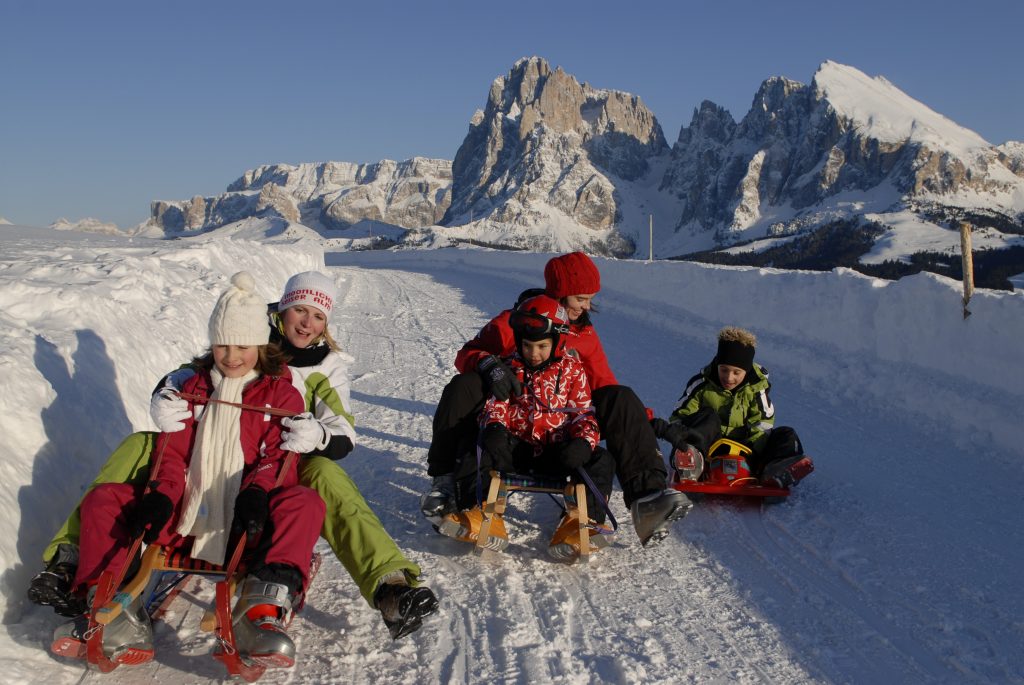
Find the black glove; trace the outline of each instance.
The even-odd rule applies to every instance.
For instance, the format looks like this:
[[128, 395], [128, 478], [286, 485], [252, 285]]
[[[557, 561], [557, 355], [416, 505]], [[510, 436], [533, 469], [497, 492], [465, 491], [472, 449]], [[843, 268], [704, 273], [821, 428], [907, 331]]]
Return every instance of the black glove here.
[[685, 449], [691, 438], [691, 431], [682, 424], [678, 422], [669, 422], [659, 418], [653, 418], [650, 423], [657, 437], [670, 443], [674, 449]]
[[477, 364], [477, 371], [484, 379], [490, 393], [499, 400], [503, 401], [508, 400], [511, 395], [522, 396], [522, 384], [513, 372], [509, 369], [507, 365], [494, 355], [488, 355]]
[[129, 535], [134, 539], [145, 533], [142, 540], [147, 543], [153, 542], [159, 535], [173, 514], [173, 504], [170, 498], [163, 493], [153, 490], [146, 493], [138, 503], [126, 516], [126, 524]]
[[481, 438], [482, 449], [491, 455], [496, 469], [512, 468], [514, 461], [512, 447], [510, 439], [511, 435], [503, 425], [496, 423], [491, 423], [484, 429]]
[[331, 438], [325, 451], [325, 456], [333, 460], [339, 460], [350, 454], [354, 447], [351, 439], [347, 436], [334, 435]]
[[258, 536], [262, 531], [269, 515], [269, 494], [261, 488], [252, 485], [239, 494], [235, 502], [233, 527], [238, 530], [246, 532], [250, 538]]
[[582, 438], [575, 438], [564, 444], [558, 456], [561, 463], [566, 469], [573, 471], [587, 463], [591, 458], [593, 451], [588, 441]]

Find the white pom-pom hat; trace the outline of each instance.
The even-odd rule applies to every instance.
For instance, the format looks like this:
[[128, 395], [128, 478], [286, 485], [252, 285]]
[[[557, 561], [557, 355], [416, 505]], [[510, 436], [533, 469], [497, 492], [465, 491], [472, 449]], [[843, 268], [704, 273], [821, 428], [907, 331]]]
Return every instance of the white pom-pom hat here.
[[336, 297], [336, 286], [332, 279], [322, 273], [314, 271], [309, 271], [293, 275], [287, 282], [277, 307], [279, 313], [291, 307], [299, 305], [307, 305], [312, 306], [322, 311], [329, 322]]
[[209, 321], [209, 337], [212, 345], [227, 345], [256, 346], [268, 344], [270, 332], [268, 323], [266, 302], [255, 292], [255, 281], [250, 273], [242, 271], [231, 276], [231, 285], [220, 295]]

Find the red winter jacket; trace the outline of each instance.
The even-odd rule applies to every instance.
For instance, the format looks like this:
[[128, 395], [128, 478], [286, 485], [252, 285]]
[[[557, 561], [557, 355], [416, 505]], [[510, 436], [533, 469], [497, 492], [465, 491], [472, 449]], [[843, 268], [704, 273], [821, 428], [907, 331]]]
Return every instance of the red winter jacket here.
[[[476, 337], [465, 344], [456, 356], [455, 365], [460, 373], [475, 371], [480, 360], [490, 354], [500, 357], [507, 357], [516, 354], [514, 334], [509, 324], [510, 310], [505, 310], [493, 319], [479, 331]], [[566, 354], [576, 357], [582, 362], [592, 390], [618, 383], [609, 365], [598, 336], [592, 325], [570, 324], [570, 332], [563, 336], [566, 348]]]
[[[281, 435], [280, 417], [244, 409], [241, 413], [240, 437], [245, 463], [243, 473], [242, 490], [253, 483], [268, 492], [274, 488], [280, 470], [284, 464], [285, 453], [280, 449]], [[185, 420], [185, 429], [174, 433], [163, 433], [158, 436], [154, 454], [162, 456], [158, 471], [153, 477], [157, 482], [154, 488], [166, 495], [175, 503], [180, 503], [183, 495], [187, 470], [197, 432], [198, 420], [195, 416], [197, 406], [205, 410], [205, 405], [188, 400], [193, 416]], [[305, 403], [299, 392], [292, 384], [290, 372], [286, 367], [281, 376], [273, 377], [263, 375], [248, 384], [242, 392], [242, 404], [254, 406], [267, 406], [299, 413], [305, 410]], [[183, 383], [182, 392], [207, 398], [213, 393], [212, 382], [208, 371], [201, 371]], [[283, 480], [282, 487], [298, 484], [296, 461]]]
[[[591, 397], [586, 373], [582, 364], [574, 358], [564, 356], [536, 372], [526, 369], [520, 357], [516, 356], [506, 360], [510, 368], [523, 383], [523, 394], [502, 401], [490, 396], [482, 412], [483, 426], [496, 423], [503, 425], [514, 436], [534, 446], [535, 455], [539, 455], [547, 445], [563, 443], [575, 438], [585, 438], [593, 450], [600, 440], [598, 425], [591, 406]], [[558, 411], [567, 409], [579, 411]]]

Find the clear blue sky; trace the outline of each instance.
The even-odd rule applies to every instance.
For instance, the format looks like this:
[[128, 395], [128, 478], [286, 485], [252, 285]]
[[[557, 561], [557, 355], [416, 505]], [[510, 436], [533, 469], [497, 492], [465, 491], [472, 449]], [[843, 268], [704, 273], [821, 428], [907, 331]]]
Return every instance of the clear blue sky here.
[[831, 59], [886, 78], [915, 98], [994, 143], [1024, 139], [1024, 53], [1019, 49], [1024, 7], [1022, 0], [951, 2], [924, 0], [665, 2], [588, 1], [436, 2], [191, 1], [151, 2], [0, 0], [0, 216], [18, 224], [47, 225], [61, 216], [74, 220], [89, 216], [128, 227], [146, 219], [152, 199], [178, 199], [220, 193], [246, 170], [265, 163], [329, 161], [365, 162], [421, 156], [453, 158], [474, 111], [484, 105], [491, 82], [521, 57], [537, 55], [594, 86], [638, 94], [657, 116], [671, 144], [702, 99], [713, 100], [741, 119], [762, 80], [779, 74], [808, 84], [821, 61]]

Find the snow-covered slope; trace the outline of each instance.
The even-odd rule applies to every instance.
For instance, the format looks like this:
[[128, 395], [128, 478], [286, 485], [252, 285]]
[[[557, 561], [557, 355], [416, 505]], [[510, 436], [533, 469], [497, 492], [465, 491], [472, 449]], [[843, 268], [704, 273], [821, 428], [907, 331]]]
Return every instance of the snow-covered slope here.
[[[341, 287], [333, 332], [353, 357], [353, 401], [361, 445], [342, 463], [403, 549], [425, 569], [442, 602], [440, 613], [412, 637], [393, 643], [329, 551], [305, 611], [293, 625], [300, 656], [294, 672], [267, 675], [264, 682], [515, 683], [846, 682], [1016, 682], [1024, 679], [1018, 574], [1024, 560], [1023, 505], [1019, 492], [1024, 456], [1016, 416], [1024, 398], [1024, 370], [1015, 352], [1024, 333], [1024, 296], [979, 290], [964, 321], [956, 283], [924, 274], [890, 284], [843, 271], [822, 274], [599, 260], [603, 284], [596, 323], [615, 372], [662, 416], [670, 410], [684, 383], [712, 355], [714, 333], [722, 324], [745, 324], [760, 335], [759, 359], [771, 369], [779, 423], [796, 426], [819, 468], [785, 504], [762, 509], [730, 502], [703, 501], [660, 548], [642, 550], [617, 492], [611, 506], [624, 525], [619, 543], [584, 568], [548, 562], [542, 549], [559, 513], [544, 497], [514, 499], [508, 519], [513, 546], [495, 558], [477, 558], [461, 544], [435, 535], [416, 512], [433, 410], [457, 350], [492, 313], [511, 304], [520, 289], [538, 284], [547, 255], [463, 250], [323, 254], [313, 241], [259, 243], [240, 240], [134, 240], [8, 228], [0, 234], [0, 364], [5, 369], [0, 424], [6, 441], [0, 490], [3, 626], [0, 635], [0, 681], [79, 683], [83, 667], [50, 657], [44, 649], [57, 617], [22, 600], [44, 542], [113, 446], [130, 430], [149, 427], [147, 394], [158, 375], [202, 348], [208, 310], [230, 274], [240, 267], [255, 272], [269, 301], [292, 271], [324, 267]], [[190, 587], [157, 629], [157, 662], [86, 680], [174, 685], [224, 677], [197, 625], [208, 587]]]
[[882, 76], [872, 78], [852, 67], [828, 61], [821, 65], [814, 78], [816, 97], [827, 100], [837, 113], [851, 122], [861, 134], [884, 143], [899, 144], [909, 141], [948, 150], [965, 158], [992, 145], [974, 132], [959, 125], [906, 94]]

